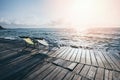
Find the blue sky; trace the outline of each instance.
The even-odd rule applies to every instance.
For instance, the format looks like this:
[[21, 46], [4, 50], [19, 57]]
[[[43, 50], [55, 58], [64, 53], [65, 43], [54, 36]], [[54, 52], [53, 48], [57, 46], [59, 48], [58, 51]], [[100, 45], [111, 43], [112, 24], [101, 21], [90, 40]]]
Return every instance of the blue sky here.
[[44, 8], [45, 8], [44, 2], [46, 1], [44, 0], [0, 0], [0, 19], [1, 23], [4, 22], [2, 23], [11, 24], [18, 24], [33, 25], [38, 25], [43, 24], [49, 21], [49, 14], [44, 12], [43, 9]]
[[53, 27], [57, 25], [58, 27], [63, 26], [68, 26], [68, 27], [77, 25], [79, 27], [84, 26], [82, 27], [91, 26], [112, 26], [120, 26], [120, 5], [120, 0], [0, 0], [0, 25], [4, 25], [7, 27], [19, 27], [24, 25], [31, 26], [51, 26]]

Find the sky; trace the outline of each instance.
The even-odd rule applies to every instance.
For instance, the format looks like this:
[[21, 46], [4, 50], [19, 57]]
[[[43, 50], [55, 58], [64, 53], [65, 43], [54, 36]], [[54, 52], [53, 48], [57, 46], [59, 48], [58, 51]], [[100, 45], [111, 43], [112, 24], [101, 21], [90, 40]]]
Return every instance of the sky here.
[[0, 25], [2, 25], [9, 28], [13, 28], [18, 27], [16, 28], [29, 27], [50, 27], [54, 28], [67, 27], [83, 28], [94, 27], [119, 27], [120, 25], [120, 0], [0, 0]]

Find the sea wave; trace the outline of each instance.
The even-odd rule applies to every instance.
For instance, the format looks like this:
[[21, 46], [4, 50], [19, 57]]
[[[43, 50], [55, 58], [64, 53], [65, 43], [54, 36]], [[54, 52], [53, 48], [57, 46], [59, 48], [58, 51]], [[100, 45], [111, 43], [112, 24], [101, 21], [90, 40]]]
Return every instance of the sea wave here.
[[66, 46], [75, 46], [79, 47], [78, 46], [94, 48], [98, 47], [99, 48], [106, 48], [106, 50], [114, 50], [112, 49], [119, 51], [120, 51], [120, 29], [117, 28], [113, 29], [109, 29], [105, 30], [107, 29], [89, 30], [85, 32], [87, 33], [81, 32], [79, 32], [73, 31], [69, 29], [50, 29], [44, 28], [46, 29], [42, 28], [44, 29], [14, 29], [0, 30], [0, 38], [10, 39], [12, 40], [16, 39], [20, 39], [19, 36], [23, 36], [36, 37], [40, 38], [40, 37], [44, 38], [50, 42], [53, 43], [55, 43]]

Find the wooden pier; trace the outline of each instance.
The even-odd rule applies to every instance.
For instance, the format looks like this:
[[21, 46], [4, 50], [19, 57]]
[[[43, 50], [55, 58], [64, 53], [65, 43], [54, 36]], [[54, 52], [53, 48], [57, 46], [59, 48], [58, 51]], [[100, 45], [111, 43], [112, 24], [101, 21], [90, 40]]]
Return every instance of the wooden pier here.
[[1, 50], [0, 53], [0, 80], [120, 80], [120, 56], [118, 55], [111, 54], [105, 51], [106, 50], [96, 49], [77, 48], [65, 47], [61, 47], [60, 49], [56, 48], [53, 48], [49, 53], [46, 49], [42, 50], [35, 49], [29, 48], [24, 48], [24, 46], [22, 46], [16, 43], [17, 44], [9, 44], [9, 40], [8, 43], [4, 42], [6, 43], [1, 42], [0, 45]]

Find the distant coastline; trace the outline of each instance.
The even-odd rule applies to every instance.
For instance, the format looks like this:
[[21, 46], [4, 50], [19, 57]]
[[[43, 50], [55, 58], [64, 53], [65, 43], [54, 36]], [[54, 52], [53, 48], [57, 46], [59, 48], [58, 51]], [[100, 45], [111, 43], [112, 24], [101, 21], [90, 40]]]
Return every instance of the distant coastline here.
[[6, 29], [1, 26], [0, 27], [0, 30], [3, 30]]

